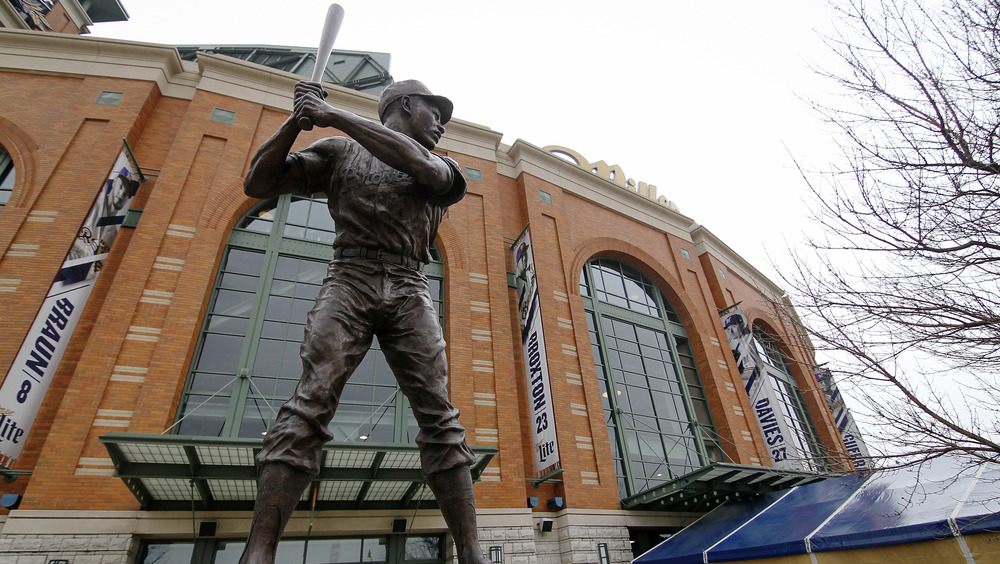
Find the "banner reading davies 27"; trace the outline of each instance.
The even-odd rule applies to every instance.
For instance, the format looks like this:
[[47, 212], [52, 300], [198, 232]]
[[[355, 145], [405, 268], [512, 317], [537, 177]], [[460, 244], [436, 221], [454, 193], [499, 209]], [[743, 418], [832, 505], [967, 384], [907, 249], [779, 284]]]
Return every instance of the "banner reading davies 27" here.
[[72, 243], [69, 251], [0, 389], [0, 466], [12, 467], [21, 451], [70, 339], [138, 186], [138, 176], [123, 150], [100, 188], [88, 215]]

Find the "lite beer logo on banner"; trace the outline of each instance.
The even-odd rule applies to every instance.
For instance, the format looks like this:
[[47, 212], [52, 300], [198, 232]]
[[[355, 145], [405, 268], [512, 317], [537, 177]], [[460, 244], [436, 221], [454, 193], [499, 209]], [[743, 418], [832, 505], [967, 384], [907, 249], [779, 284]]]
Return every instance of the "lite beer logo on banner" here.
[[137, 174], [122, 150], [106, 181], [102, 185], [88, 215], [71, 244], [70, 249], [0, 389], [0, 464], [10, 468], [18, 457], [89, 296], [138, 186]]
[[553, 412], [552, 399], [539, 305], [539, 301], [530, 236], [527, 230], [513, 245], [518, 306], [525, 365], [531, 402], [532, 425], [534, 440], [534, 463], [536, 475], [541, 476], [560, 467], [559, 454]]

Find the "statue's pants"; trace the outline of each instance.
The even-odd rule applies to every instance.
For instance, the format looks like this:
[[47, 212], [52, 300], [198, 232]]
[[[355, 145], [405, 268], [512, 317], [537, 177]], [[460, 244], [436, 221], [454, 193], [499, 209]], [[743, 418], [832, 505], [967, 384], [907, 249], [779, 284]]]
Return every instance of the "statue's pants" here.
[[259, 463], [282, 462], [315, 476], [319, 473], [322, 446], [334, 436], [327, 427], [333, 417], [346, 383], [369, 349], [373, 336], [377, 336], [383, 353], [401, 389], [408, 399], [420, 429], [416, 439], [420, 452], [423, 475], [427, 476], [464, 465], [473, 465], [475, 458], [465, 440], [465, 430], [458, 421], [459, 412], [448, 400], [445, 343], [424, 273], [400, 266], [367, 259], [337, 259], [330, 264], [319, 295], [307, 318], [304, 340], [300, 349], [303, 365], [303, 374], [291, 398], [282, 406], [274, 423], [264, 439], [263, 450], [256, 456]]

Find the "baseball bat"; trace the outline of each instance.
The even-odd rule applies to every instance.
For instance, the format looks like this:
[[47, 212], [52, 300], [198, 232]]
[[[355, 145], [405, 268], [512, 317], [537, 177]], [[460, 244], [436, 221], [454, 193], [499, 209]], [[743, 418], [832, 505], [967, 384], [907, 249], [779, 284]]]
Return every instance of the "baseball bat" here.
[[[329, 6], [318, 48], [317, 47], [315, 66], [310, 80], [317, 83], [321, 82], [336, 38], [339, 32], [344, 16], [344, 9], [338, 4], [334, 3]], [[304, 116], [298, 119], [299, 128], [308, 132], [314, 127], [311, 118]]]

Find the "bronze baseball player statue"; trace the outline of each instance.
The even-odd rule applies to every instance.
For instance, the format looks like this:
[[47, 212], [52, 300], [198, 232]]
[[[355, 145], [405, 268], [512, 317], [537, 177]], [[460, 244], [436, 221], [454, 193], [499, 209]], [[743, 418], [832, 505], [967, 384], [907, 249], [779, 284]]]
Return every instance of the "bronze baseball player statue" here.
[[[470, 465], [475, 461], [456, 410], [448, 399], [445, 342], [422, 269], [430, 259], [429, 250], [447, 207], [464, 198], [467, 184], [456, 161], [431, 152], [442, 136], [454, 106], [447, 98], [433, 95], [421, 82], [411, 80], [394, 83], [382, 93], [377, 108], [382, 125], [326, 104], [326, 94], [318, 83], [300, 82], [295, 87], [294, 112], [257, 151], [244, 184], [246, 195], [267, 199], [284, 194], [326, 195], [336, 227], [334, 256], [313, 309], [308, 313], [302, 350], [303, 374], [291, 398], [282, 406], [256, 460], [261, 466], [253, 522], [240, 564], [273, 563], [279, 539], [303, 491], [319, 472], [322, 446], [333, 437], [328, 428], [345, 384], [377, 337], [389, 365], [411, 405], [420, 429], [417, 438], [424, 479], [436, 498], [456, 544], [459, 563], [486, 564], [479, 545]], [[321, 139], [302, 151], [289, 153], [299, 133], [298, 118], [308, 116], [316, 127], [333, 127], [349, 135]]]

